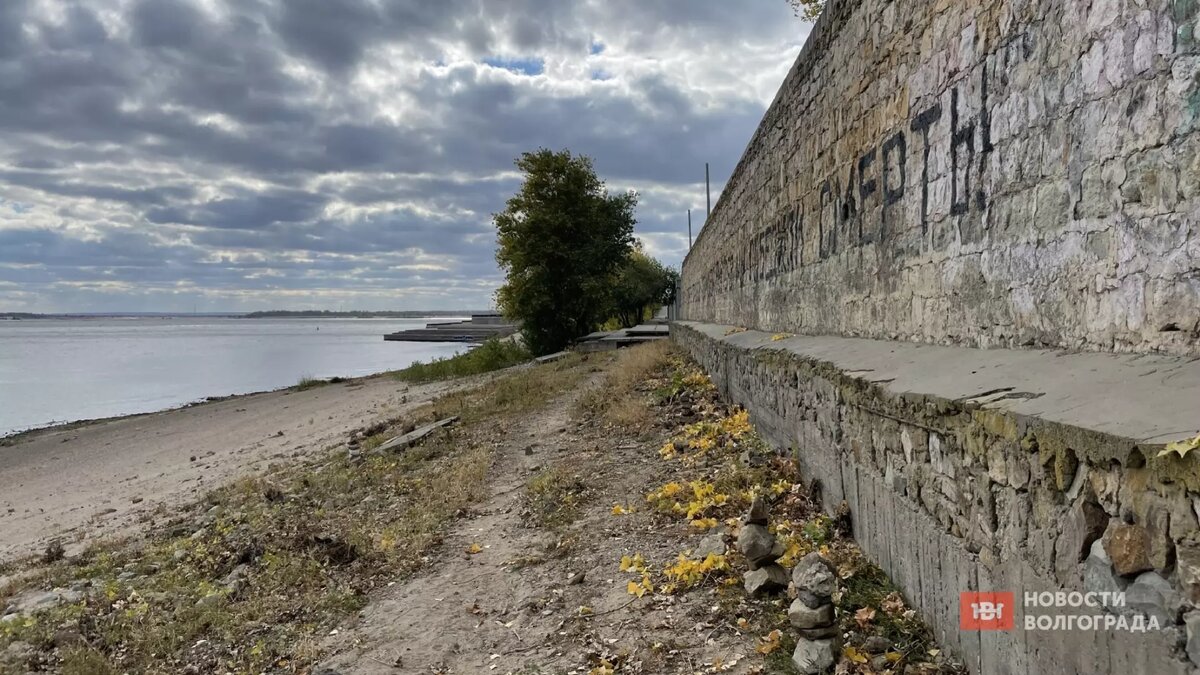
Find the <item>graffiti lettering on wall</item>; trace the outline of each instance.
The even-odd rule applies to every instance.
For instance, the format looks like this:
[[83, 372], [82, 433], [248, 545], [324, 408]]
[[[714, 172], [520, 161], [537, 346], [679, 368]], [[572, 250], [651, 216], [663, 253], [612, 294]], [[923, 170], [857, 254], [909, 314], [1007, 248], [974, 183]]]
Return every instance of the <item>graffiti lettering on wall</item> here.
[[[891, 243], [905, 229], [918, 229], [922, 243], [929, 241], [937, 181], [948, 181], [948, 190], [939, 190], [942, 212], [958, 218], [983, 213], [989, 206], [984, 182], [990, 154], [995, 151], [991, 135], [990, 95], [996, 77], [1004, 87], [1013, 62], [1032, 54], [1032, 39], [1024, 32], [1006, 41], [1000, 48], [982, 60], [971, 73], [891, 131], [837, 173], [827, 176], [799, 202], [789, 205], [765, 227], [757, 228], [742, 246], [723, 244], [724, 254], [713, 257], [712, 273], [701, 276], [713, 291], [762, 282], [862, 246]], [[934, 152], [948, 152], [947, 163], [934, 162]], [[947, 167], [944, 176], [932, 173], [939, 166]], [[919, 200], [919, 207], [908, 203], [908, 199]], [[918, 222], [908, 222], [913, 214]]]

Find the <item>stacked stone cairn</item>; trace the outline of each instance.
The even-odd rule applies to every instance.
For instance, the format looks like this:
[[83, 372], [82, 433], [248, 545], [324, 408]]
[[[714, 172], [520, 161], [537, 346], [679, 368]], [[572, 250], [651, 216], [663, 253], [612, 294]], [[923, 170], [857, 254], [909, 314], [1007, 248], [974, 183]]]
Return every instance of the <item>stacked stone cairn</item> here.
[[788, 587], [788, 576], [786, 570], [776, 562], [784, 553], [783, 546], [769, 530], [769, 512], [765, 499], [759, 496], [753, 500], [737, 538], [737, 548], [748, 561], [751, 571], [745, 575], [745, 589], [751, 596], [756, 597], [781, 592]]
[[[793, 660], [800, 672], [809, 675], [826, 672], [835, 664], [840, 648], [840, 635], [836, 623], [832, 597], [836, 587], [836, 571], [830, 563], [814, 551], [800, 561], [793, 570], [790, 579], [794, 600], [788, 611], [789, 620], [799, 633]], [[784, 553], [783, 546], [769, 530], [769, 511], [765, 498], [758, 496], [753, 500], [737, 538], [737, 548], [748, 561], [751, 570], [745, 576], [745, 589], [753, 598], [781, 592], [790, 586], [787, 571], [777, 561]]]
[[823, 673], [833, 666], [840, 650], [840, 634], [836, 624], [832, 596], [836, 588], [836, 570], [818, 553], [814, 552], [801, 559], [793, 569], [791, 579], [795, 598], [788, 610], [789, 621], [799, 632], [793, 660], [800, 673], [809, 674]]

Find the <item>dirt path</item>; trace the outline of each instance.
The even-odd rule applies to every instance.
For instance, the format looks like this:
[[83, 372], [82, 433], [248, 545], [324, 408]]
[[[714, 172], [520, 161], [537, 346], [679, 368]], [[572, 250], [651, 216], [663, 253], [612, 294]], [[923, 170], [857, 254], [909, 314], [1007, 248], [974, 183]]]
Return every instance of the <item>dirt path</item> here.
[[51, 538], [64, 537], [70, 550], [81, 548], [86, 541], [135, 531], [137, 524], [245, 473], [250, 473], [274, 461], [306, 456], [344, 440], [349, 432], [395, 416], [452, 388], [468, 386], [478, 379], [410, 387], [389, 377], [381, 376], [297, 391], [289, 390], [237, 397], [154, 414], [114, 419], [83, 426], [52, 429], [33, 435], [11, 447], [0, 448], [0, 562], [41, 550]]
[[[753, 651], [753, 642], [715, 623], [707, 593], [635, 600], [626, 590], [627, 576], [619, 571], [620, 557], [641, 551], [648, 559], [669, 560], [679, 553], [681, 542], [695, 544], [699, 537], [680, 526], [664, 526], [647, 514], [613, 515], [613, 504], [641, 504], [647, 491], [669, 478], [670, 470], [657, 456], [658, 440], [637, 441], [573, 420], [570, 411], [578, 390], [516, 426], [496, 456], [491, 496], [451, 531], [427, 571], [382, 593], [361, 614], [361, 622], [329, 638], [326, 648], [339, 653], [314, 672], [365, 675], [405, 673], [534, 673], [587, 672], [604, 658], [616, 661], [619, 654], [634, 654], [621, 672], [702, 672], [717, 659], [736, 662], [744, 651]], [[521, 502], [529, 478], [553, 467], [587, 486], [581, 514], [570, 526], [556, 529], [532, 526]], [[474, 543], [482, 548], [477, 554], [468, 553]], [[724, 672], [746, 672], [737, 666]]]

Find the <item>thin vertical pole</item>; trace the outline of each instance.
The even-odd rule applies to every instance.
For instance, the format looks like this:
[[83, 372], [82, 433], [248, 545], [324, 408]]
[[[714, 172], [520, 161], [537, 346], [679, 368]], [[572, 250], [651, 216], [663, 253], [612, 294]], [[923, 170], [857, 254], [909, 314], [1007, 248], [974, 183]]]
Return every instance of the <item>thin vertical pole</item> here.
[[711, 215], [711, 203], [710, 180], [709, 163], [706, 162], [705, 169], [706, 197], [707, 210], [706, 211], [706, 224], [708, 219]]
[[687, 212], [688, 223], [689, 245], [689, 251], [693, 244], [692, 227], [691, 211], [689, 208]]

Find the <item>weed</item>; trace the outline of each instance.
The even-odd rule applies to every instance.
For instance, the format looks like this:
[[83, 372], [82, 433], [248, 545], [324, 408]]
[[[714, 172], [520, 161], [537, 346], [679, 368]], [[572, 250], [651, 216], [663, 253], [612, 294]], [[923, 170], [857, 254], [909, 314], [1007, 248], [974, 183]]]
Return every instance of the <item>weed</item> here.
[[580, 507], [586, 496], [587, 488], [583, 478], [568, 465], [560, 465], [543, 471], [532, 478], [527, 484], [524, 499], [524, 512], [533, 521], [542, 527], [556, 528], [568, 525], [578, 517]]

